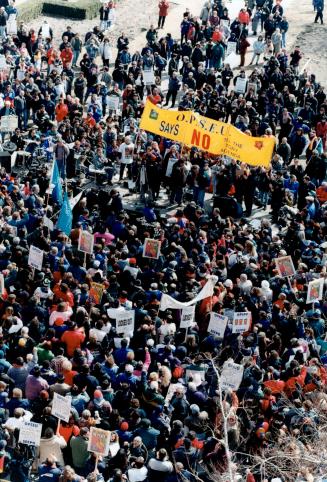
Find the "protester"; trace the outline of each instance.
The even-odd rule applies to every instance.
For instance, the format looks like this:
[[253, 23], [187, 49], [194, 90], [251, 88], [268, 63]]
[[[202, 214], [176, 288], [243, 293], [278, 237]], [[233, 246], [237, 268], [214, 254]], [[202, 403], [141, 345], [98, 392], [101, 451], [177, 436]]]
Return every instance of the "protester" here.
[[[11, 35], [7, 26], [14, 4], [0, 6], [0, 34], [7, 67], [3, 74], [0, 116], [16, 115], [19, 128], [1, 132], [5, 143], [12, 141], [16, 159], [2, 166], [0, 174], [0, 415], [1, 419], [0, 466], [3, 480], [144, 482], [187, 482], [218, 480], [255, 482], [264, 480], [318, 481], [326, 472], [324, 429], [326, 422], [326, 343], [327, 103], [324, 89], [315, 75], [301, 70], [303, 54], [298, 46], [289, 52], [287, 43], [288, 19], [280, 2], [247, 2], [234, 19], [223, 2], [206, 2], [193, 14], [188, 8], [177, 21], [182, 39], [161, 33], [171, 20], [169, 1], [159, 0], [158, 28], [147, 24], [141, 48], [133, 52], [128, 34], [113, 32], [117, 6], [112, 2], [100, 4], [100, 23], [83, 39], [67, 25], [58, 41], [48, 21], [28, 33], [23, 24]], [[191, 147], [170, 139], [169, 133], [182, 127], [162, 120], [160, 136], [139, 128], [146, 101], [150, 107], [150, 120], [157, 121], [156, 106], [163, 108], [163, 119], [189, 110], [199, 124], [204, 118], [227, 123], [241, 136], [254, 136], [259, 155], [247, 165], [235, 156], [213, 155], [208, 148]], [[33, 424], [42, 424], [38, 444], [18, 438], [28, 426], [36, 437]], [[267, 139], [273, 144], [270, 162], [262, 164], [259, 153]], [[315, 1], [317, 20], [323, 21], [323, 2]], [[115, 60], [112, 38], [116, 33], [118, 54]], [[241, 375], [236, 383], [231, 360]], [[224, 381], [225, 361], [229, 364], [228, 380]], [[253, 56], [248, 68], [247, 52]]]

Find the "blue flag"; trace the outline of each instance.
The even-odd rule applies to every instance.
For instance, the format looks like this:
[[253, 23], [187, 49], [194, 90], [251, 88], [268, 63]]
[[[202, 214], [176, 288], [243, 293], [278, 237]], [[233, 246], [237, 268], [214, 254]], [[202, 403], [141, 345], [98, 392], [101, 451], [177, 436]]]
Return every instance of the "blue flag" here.
[[55, 159], [54, 164], [51, 182], [54, 185], [52, 193], [52, 198], [53, 196], [54, 201], [61, 205], [63, 201], [63, 197], [61, 180], [60, 178], [58, 166], [56, 161]]
[[67, 192], [65, 192], [62, 205], [56, 227], [63, 232], [68, 236], [70, 235], [72, 228], [72, 222], [73, 216]]

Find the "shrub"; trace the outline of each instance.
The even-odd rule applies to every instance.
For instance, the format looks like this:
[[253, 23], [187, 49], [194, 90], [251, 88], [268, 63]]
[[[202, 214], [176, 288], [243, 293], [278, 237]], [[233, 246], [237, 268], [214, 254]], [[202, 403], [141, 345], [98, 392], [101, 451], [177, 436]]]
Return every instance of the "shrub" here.
[[78, 3], [72, 3], [62, 0], [30, 0], [18, 6], [18, 20], [21, 20], [27, 23], [36, 18], [42, 14], [50, 16], [67, 18], [79, 20], [92, 19], [98, 15], [99, 7], [98, 1], [94, 0], [79, 0]]

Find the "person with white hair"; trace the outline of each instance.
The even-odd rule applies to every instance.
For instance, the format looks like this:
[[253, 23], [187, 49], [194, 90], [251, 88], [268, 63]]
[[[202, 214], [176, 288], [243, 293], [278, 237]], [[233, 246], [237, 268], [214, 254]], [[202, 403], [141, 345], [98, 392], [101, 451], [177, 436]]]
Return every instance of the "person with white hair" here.
[[244, 274], [241, 274], [239, 279], [237, 285], [240, 290], [241, 295], [245, 295], [246, 296], [250, 295], [252, 288], [253, 284], [252, 284], [251, 280], [248, 279], [246, 274], [242, 273]]

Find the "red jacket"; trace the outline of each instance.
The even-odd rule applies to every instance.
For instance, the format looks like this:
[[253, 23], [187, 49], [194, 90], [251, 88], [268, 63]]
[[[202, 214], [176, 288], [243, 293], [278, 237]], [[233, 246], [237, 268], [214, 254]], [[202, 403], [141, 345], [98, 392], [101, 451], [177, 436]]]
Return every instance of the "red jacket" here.
[[159, 3], [159, 16], [167, 16], [169, 7], [169, 2], [166, 0], [161, 0]]
[[248, 25], [250, 21], [250, 17], [248, 12], [240, 12], [238, 16], [238, 18], [241, 24], [245, 24]]

